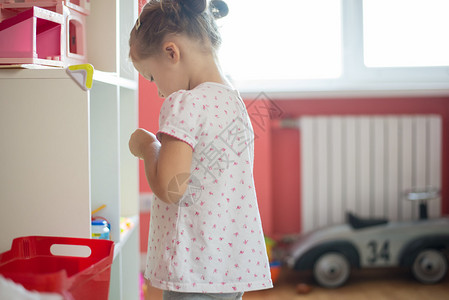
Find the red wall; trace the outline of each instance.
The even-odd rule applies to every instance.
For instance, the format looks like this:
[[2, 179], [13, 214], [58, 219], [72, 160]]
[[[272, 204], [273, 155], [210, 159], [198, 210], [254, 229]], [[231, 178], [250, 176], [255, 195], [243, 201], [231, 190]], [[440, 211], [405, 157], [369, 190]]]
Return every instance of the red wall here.
[[[277, 120], [265, 120], [264, 126], [259, 126], [253, 122], [256, 137], [255, 142], [255, 158], [254, 171], [255, 183], [263, 226], [266, 234], [273, 236], [300, 232], [300, 177], [300, 130], [279, 128]], [[306, 115], [367, 115], [400, 114], [438, 114], [442, 116], [443, 124], [443, 136], [442, 151], [443, 155], [442, 180], [442, 210], [443, 214], [449, 214], [449, 189], [445, 184], [449, 179], [449, 116], [449, 97], [404, 97], [398, 98], [328, 99], [298, 100], [276, 100], [276, 104], [282, 113], [282, 117], [295, 118]], [[158, 130], [158, 115], [163, 100], [157, 97], [157, 90], [154, 84], [140, 77], [139, 100], [139, 110], [140, 126], [154, 132]], [[145, 253], [148, 234], [149, 213], [141, 213], [141, 251]], [[143, 165], [141, 161], [141, 167], [140, 192], [150, 192], [143, 170]], [[247, 106], [255, 100], [245, 100]], [[249, 109], [250, 117], [253, 112]]]
[[[158, 118], [160, 109], [164, 99], [159, 98], [155, 84], [151, 83], [139, 75], [139, 127], [144, 128], [152, 132], [156, 132], [158, 129]], [[144, 253], [147, 251], [147, 247], [149, 230], [149, 224], [150, 216], [149, 212], [140, 212], [140, 251]], [[139, 177], [140, 193], [147, 193], [151, 192], [145, 176], [143, 161], [139, 161], [139, 171], [140, 175]]]
[[[139, 75], [139, 127], [144, 128], [154, 133], [158, 131], [159, 114], [163, 101], [164, 100], [158, 97], [157, 89], [155, 84], [150, 82]], [[143, 161], [140, 161], [140, 193], [151, 192], [145, 176], [144, 172], [144, 168]]]
[[273, 193], [271, 199], [273, 210], [273, 226], [272, 231], [277, 235], [300, 232], [300, 215], [301, 211], [300, 198], [300, 134], [299, 130], [291, 129], [280, 129], [275, 127], [272, 129], [271, 152], [270, 160], [272, 165], [272, 172], [271, 181]]

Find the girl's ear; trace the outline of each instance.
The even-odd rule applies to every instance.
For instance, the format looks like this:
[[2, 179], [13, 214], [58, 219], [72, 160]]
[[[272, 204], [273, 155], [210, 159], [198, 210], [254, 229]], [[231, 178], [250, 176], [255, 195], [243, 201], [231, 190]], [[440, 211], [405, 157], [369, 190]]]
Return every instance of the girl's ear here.
[[168, 58], [172, 63], [176, 63], [179, 61], [180, 57], [180, 50], [178, 46], [175, 43], [171, 42], [165, 42], [163, 45], [163, 50], [164, 56]]

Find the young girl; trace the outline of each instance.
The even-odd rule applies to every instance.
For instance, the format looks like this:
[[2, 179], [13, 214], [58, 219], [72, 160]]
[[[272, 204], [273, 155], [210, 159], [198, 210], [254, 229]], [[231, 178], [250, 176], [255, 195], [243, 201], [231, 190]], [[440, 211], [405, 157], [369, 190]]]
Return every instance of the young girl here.
[[151, 0], [143, 8], [130, 37], [130, 56], [135, 67], [142, 76], [156, 83], [160, 95], [165, 98], [160, 112], [159, 129], [156, 135], [142, 129], [136, 130], [131, 137], [129, 144], [131, 152], [137, 157], [144, 160], [146, 175], [155, 197], [152, 205], [147, 263], [145, 277], [156, 287], [164, 290], [164, 299], [241, 299], [244, 291], [258, 290], [272, 287], [270, 273], [253, 180], [254, 136], [248, 114], [239, 93], [228, 82], [220, 69], [216, 53], [220, 43], [220, 38], [214, 18], [227, 14], [227, 6], [221, 1], [214, 1], [208, 6], [205, 0]]

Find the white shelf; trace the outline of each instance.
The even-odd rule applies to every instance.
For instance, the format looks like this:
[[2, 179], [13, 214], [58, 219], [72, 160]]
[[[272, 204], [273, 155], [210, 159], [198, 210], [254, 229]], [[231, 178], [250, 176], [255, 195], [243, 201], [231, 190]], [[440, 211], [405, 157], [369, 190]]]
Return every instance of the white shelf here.
[[129, 49], [128, 44], [130, 32], [137, 18], [137, 7], [138, 1], [134, 0], [96, 0], [91, 2], [91, 12], [87, 19], [87, 50], [89, 63], [93, 64], [96, 70], [113, 73], [117, 73], [118, 77], [136, 81], [137, 76], [132, 64], [128, 57]]
[[133, 235], [135, 231], [139, 232], [139, 218], [136, 214], [136, 216], [128, 217], [132, 223], [133, 224], [131, 228], [127, 230], [120, 234], [120, 241], [114, 244], [114, 259], [116, 258], [118, 254], [122, 251], [123, 246], [126, 245], [131, 235], [132, 236]]
[[[138, 84], [138, 77], [128, 57], [128, 46], [129, 33], [137, 17], [137, 10], [138, 0], [96, 0], [91, 2], [90, 14], [87, 18], [87, 46], [88, 62], [94, 66], [94, 84], [91, 91], [91, 116], [92, 178], [92, 207], [97, 207], [103, 204], [108, 204], [104, 212], [107, 218], [111, 218], [111, 237], [115, 242], [114, 259], [111, 271], [111, 279], [109, 299], [131, 299], [139, 299], [139, 245], [138, 166], [138, 160], [130, 154], [128, 147], [128, 141], [131, 134], [138, 127], [138, 102], [137, 98]], [[120, 216], [129, 217], [134, 224], [133, 228], [120, 235]]]
[[96, 81], [121, 87], [126, 88], [133, 90], [137, 90], [138, 89], [138, 85], [137, 81], [122, 77], [119, 77], [117, 73], [111, 72], [104, 72], [99, 70], [95, 70], [93, 78], [95, 82]]

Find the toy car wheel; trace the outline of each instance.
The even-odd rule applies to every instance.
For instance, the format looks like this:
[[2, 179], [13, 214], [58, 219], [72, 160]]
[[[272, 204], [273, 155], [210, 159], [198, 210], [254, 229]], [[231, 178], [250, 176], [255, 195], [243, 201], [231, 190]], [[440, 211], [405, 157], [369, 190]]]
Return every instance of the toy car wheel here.
[[446, 258], [442, 252], [434, 249], [425, 249], [417, 254], [414, 260], [412, 267], [412, 272], [415, 278], [419, 281], [423, 283], [430, 284], [436, 283], [442, 280], [445, 276], [448, 270], [448, 262]]
[[336, 252], [327, 252], [319, 257], [316, 261], [313, 268], [313, 274], [315, 279], [321, 286], [331, 288], [335, 288], [343, 285], [347, 280], [350, 274], [350, 265], [347, 258], [343, 254]]

